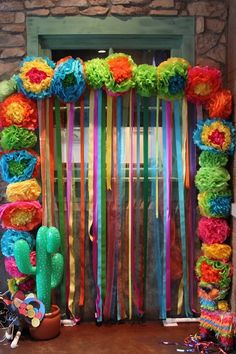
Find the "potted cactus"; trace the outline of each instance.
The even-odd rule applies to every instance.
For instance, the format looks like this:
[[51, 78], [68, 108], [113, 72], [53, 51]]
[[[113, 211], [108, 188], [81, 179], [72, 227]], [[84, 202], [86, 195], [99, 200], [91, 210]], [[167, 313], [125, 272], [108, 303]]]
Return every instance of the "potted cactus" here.
[[30, 260], [30, 249], [28, 244], [25, 240], [20, 240], [15, 243], [14, 250], [14, 254], [18, 268], [23, 274], [32, 274], [36, 276], [36, 290], [38, 299], [45, 305], [46, 314], [39, 327], [30, 329], [31, 335], [36, 339], [49, 339], [57, 336], [60, 331], [60, 312], [58, 306], [54, 305], [51, 305], [51, 289], [56, 287], [60, 282], [62, 277], [64, 264], [63, 257], [60, 253], [56, 253], [60, 246], [60, 235], [58, 230], [54, 227], [41, 226], [38, 231], [36, 238], [36, 266], [32, 266]]

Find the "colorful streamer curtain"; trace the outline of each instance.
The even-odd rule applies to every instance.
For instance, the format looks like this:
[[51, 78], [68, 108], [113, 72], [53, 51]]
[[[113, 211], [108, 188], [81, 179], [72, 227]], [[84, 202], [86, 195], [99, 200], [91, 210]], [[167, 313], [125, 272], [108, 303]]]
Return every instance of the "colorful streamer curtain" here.
[[[97, 322], [108, 320], [138, 319], [144, 317], [152, 319], [158, 319], [179, 315], [183, 317], [192, 316], [194, 311], [196, 291], [193, 270], [194, 248], [194, 234], [193, 230], [195, 201], [193, 182], [195, 153], [190, 136], [195, 118], [193, 109], [183, 100], [165, 101], [155, 97], [145, 98], [140, 96], [133, 90], [123, 96], [111, 97], [101, 90], [91, 90], [89, 94], [81, 97], [78, 103], [65, 105], [55, 102], [55, 137], [50, 139], [55, 142], [54, 152], [55, 164], [51, 162], [50, 173], [45, 174], [45, 179], [52, 178], [51, 168], [55, 165], [55, 188], [50, 183], [50, 191], [55, 191], [55, 200], [51, 197], [51, 209], [47, 211], [55, 221], [62, 234], [63, 252], [66, 259], [66, 268], [61, 288], [62, 304], [68, 316], [83, 319], [96, 318]], [[46, 116], [51, 117], [51, 101], [45, 109]], [[51, 145], [47, 149], [52, 160], [53, 149]], [[52, 123], [45, 132], [52, 135]]]

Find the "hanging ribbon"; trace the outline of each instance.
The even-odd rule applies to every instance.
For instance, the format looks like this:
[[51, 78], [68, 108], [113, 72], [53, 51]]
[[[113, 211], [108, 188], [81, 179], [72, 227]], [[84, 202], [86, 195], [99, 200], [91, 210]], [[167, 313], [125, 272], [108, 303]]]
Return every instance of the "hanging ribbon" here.
[[81, 96], [80, 101], [80, 287], [79, 306], [84, 306], [85, 279], [85, 176], [84, 165], [85, 161], [84, 160], [85, 156], [84, 151], [84, 96]]
[[90, 232], [93, 220], [93, 153], [94, 153], [93, 149], [94, 147], [92, 141], [93, 143], [94, 125], [94, 119], [93, 114], [94, 116], [94, 90], [90, 90], [89, 101], [89, 143], [90, 141], [89, 148], [89, 154], [88, 179], [88, 192], [89, 196], [88, 215], [88, 230], [90, 237], [91, 241], [93, 237]]
[[107, 189], [110, 190], [111, 190], [111, 183], [112, 163], [112, 105], [113, 99], [111, 96], [107, 95], [107, 131], [106, 150], [106, 164], [107, 168], [106, 171], [107, 185]]
[[[61, 252], [63, 256], [66, 265], [65, 239], [65, 230], [64, 207], [64, 183], [63, 179], [62, 158], [62, 153], [61, 146], [62, 148], [61, 137], [61, 132], [60, 111], [60, 107], [59, 100], [55, 97], [55, 112], [56, 134], [56, 157], [57, 179], [57, 183], [58, 205], [58, 216], [59, 228], [61, 240]], [[61, 303], [64, 308], [66, 305], [66, 266], [64, 268], [63, 276], [60, 289], [60, 293]], [[43, 187], [43, 182], [42, 185]]]
[[55, 226], [55, 211], [54, 209], [55, 199], [54, 182], [55, 184], [54, 177], [54, 164], [55, 166], [54, 159], [54, 119], [53, 110], [54, 102], [54, 98], [50, 98], [49, 101], [49, 157], [50, 177], [50, 183], [51, 203], [51, 225]]
[[69, 268], [70, 282], [69, 293], [68, 308], [71, 314], [73, 314], [73, 309], [75, 289], [75, 263], [73, 245], [74, 242], [73, 237], [73, 215], [72, 200], [73, 202], [72, 195], [72, 155], [73, 141], [74, 119], [74, 103], [68, 103], [67, 106], [67, 184], [66, 188], [67, 202], [67, 214], [68, 230], [69, 258], [68, 256], [69, 262]]
[[47, 199], [46, 178], [46, 123], [45, 112], [46, 114], [45, 105], [45, 101], [41, 100], [38, 100], [38, 104], [39, 126], [39, 136], [40, 146], [41, 166], [41, 170], [42, 192], [42, 208], [43, 212], [42, 219], [42, 224], [43, 226], [47, 226]]
[[49, 109], [50, 109], [49, 104], [49, 98], [47, 98], [46, 101], [46, 123], [45, 127], [46, 137], [46, 154], [45, 159], [46, 179], [46, 189], [47, 201], [46, 205], [47, 209], [47, 221], [46, 221], [48, 226], [52, 226], [52, 204], [51, 183], [50, 179], [51, 175], [50, 168], [50, 142], [49, 144], [50, 138], [50, 125], [49, 120], [50, 122]]
[[184, 189], [183, 170], [182, 159], [179, 157], [182, 155], [181, 148], [181, 133], [180, 110], [180, 101], [174, 101], [174, 111], [175, 133], [175, 140], [176, 148], [177, 164], [178, 186], [178, 199], [179, 203], [180, 223], [180, 229], [182, 252], [183, 278], [184, 294], [184, 304], [186, 316], [191, 316], [191, 311], [189, 307], [188, 273], [187, 254], [186, 236], [185, 215], [185, 208]]
[[155, 144], [156, 148], [156, 197], [155, 195], [156, 201], [156, 218], [160, 217], [159, 216], [159, 180], [158, 176], [159, 164], [159, 116], [160, 102], [158, 97], [157, 95], [156, 102], [156, 140]]
[[182, 104], [182, 157], [183, 175], [183, 179], [185, 182], [186, 184], [186, 166], [185, 162], [186, 156], [186, 148], [187, 130], [187, 101], [184, 96]]

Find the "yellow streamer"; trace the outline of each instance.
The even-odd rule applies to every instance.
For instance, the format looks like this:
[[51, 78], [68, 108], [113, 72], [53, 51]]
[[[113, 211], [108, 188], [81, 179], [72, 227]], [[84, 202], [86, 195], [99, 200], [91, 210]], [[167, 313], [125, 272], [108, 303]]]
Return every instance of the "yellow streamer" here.
[[106, 167], [107, 165], [106, 173], [106, 181], [107, 189], [109, 190], [113, 189], [111, 187], [111, 183], [112, 163], [112, 97], [108, 95], [107, 96], [107, 130], [106, 149]]
[[159, 131], [159, 112], [160, 102], [158, 97], [157, 96], [156, 103], [156, 218], [160, 217], [159, 216], [159, 214], [158, 207], [159, 209], [158, 198], [159, 193], [158, 182], [158, 173], [159, 155], [159, 145], [158, 147], [159, 141], [159, 135], [158, 137]]
[[182, 101], [182, 157], [183, 175], [183, 179], [185, 182], [186, 166], [186, 152], [187, 134], [187, 101], [185, 97], [184, 97]]
[[183, 303], [184, 293], [183, 289], [184, 291], [184, 286], [183, 277], [182, 277], [179, 285], [178, 294], [178, 298], [177, 311], [177, 315], [180, 315], [182, 311]]
[[[94, 132], [94, 90], [90, 90], [89, 104], [89, 108], [90, 106], [89, 113], [89, 157], [88, 178], [88, 185], [89, 201], [88, 230], [90, 231], [91, 226], [93, 221], [93, 156], [93, 144], [94, 136], [93, 138]], [[90, 239], [93, 240], [93, 236], [89, 234]]]

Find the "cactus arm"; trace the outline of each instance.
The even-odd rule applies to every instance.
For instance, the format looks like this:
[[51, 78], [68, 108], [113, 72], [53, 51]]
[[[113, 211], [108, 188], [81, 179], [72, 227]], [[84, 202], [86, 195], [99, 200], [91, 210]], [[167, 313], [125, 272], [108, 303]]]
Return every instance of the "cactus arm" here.
[[47, 239], [47, 252], [53, 254], [51, 253], [56, 253], [60, 247], [60, 234], [58, 230], [54, 227], [50, 227], [48, 228]]
[[51, 267], [52, 265], [51, 284], [51, 288], [55, 288], [60, 282], [62, 278], [63, 272], [64, 263], [62, 254], [57, 253], [53, 255], [52, 260]]
[[19, 240], [15, 242], [14, 249], [14, 254], [17, 266], [22, 273], [27, 274], [36, 274], [36, 267], [32, 266], [30, 260], [30, 248], [27, 242], [23, 240]]

